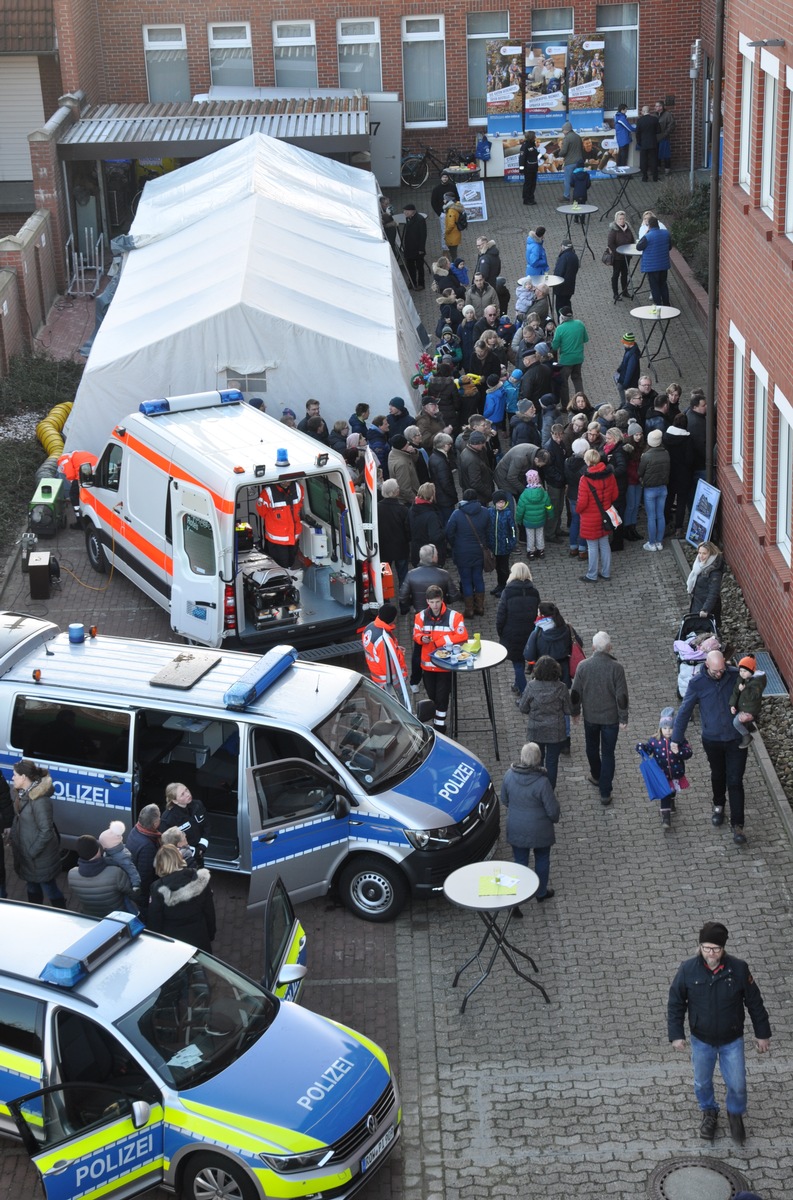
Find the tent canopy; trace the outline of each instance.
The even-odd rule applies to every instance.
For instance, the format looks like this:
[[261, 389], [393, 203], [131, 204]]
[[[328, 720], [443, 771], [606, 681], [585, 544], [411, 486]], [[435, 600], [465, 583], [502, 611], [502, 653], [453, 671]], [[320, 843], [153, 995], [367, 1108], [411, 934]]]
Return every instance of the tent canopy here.
[[373, 176], [257, 133], [237, 143], [147, 184], [131, 233], [135, 247], [127, 254], [118, 288], [94, 342], [67, 428], [67, 447], [100, 451], [114, 426], [146, 399], [226, 388], [242, 377], [253, 377], [247, 391], [262, 396], [271, 415], [278, 416], [286, 405], [302, 416], [308, 397], [319, 399], [326, 422], [348, 417], [358, 402], [370, 403], [373, 415], [385, 411], [392, 395], [411, 396], [409, 381], [422, 348], [424, 331], [381, 228], [376, 180]]

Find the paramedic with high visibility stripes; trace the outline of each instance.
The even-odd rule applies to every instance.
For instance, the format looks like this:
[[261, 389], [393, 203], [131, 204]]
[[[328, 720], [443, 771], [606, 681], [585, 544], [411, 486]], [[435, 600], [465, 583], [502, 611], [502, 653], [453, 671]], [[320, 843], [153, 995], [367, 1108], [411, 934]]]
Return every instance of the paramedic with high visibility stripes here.
[[396, 607], [392, 604], [384, 604], [379, 610], [377, 618], [364, 629], [362, 639], [366, 662], [372, 679], [376, 685], [405, 702], [408, 708], [406, 686], [407, 671], [403, 649], [394, 636], [397, 613]]
[[256, 503], [257, 509], [263, 521], [266, 552], [281, 567], [291, 567], [295, 562], [298, 542], [302, 528], [301, 510], [304, 494], [303, 487], [296, 481], [292, 480], [287, 482], [270, 484], [263, 487]]
[[93, 471], [96, 466], [98, 460], [96, 455], [89, 452], [77, 450], [60, 456], [57, 463], [58, 472], [64, 479], [69, 486], [68, 495], [75, 512], [75, 521], [71, 528], [82, 528], [82, 523], [79, 504], [79, 473], [81, 465], [88, 463]]
[[446, 732], [446, 721], [452, 681], [451, 672], [434, 664], [430, 656], [440, 649], [465, 642], [468, 638], [462, 614], [448, 607], [444, 602], [442, 588], [432, 584], [426, 591], [427, 606], [415, 615], [413, 640], [421, 646], [421, 666], [425, 689], [435, 708], [434, 727], [440, 732]]

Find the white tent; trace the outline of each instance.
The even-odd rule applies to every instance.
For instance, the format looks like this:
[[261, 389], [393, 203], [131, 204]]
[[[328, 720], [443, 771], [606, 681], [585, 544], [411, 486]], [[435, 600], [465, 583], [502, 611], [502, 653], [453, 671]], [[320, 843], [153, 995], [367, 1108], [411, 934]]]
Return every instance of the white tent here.
[[226, 388], [242, 376], [251, 380], [246, 392], [262, 396], [272, 416], [289, 406], [302, 418], [308, 397], [318, 398], [327, 423], [350, 416], [357, 402], [368, 401], [373, 415], [387, 411], [388, 399], [398, 394], [412, 404], [409, 382], [422, 349], [423, 329], [381, 226], [375, 177], [258, 133], [147, 184], [131, 233], [136, 247], [127, 254], [118, 288], [93, 344], [67, 428], [67, 448], [101, 451], [114, 425], [146, 399]]

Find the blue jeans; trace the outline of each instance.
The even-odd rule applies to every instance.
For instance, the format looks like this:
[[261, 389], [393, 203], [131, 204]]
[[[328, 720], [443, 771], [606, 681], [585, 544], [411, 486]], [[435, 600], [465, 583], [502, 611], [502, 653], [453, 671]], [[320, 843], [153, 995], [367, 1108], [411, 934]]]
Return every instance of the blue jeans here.
[[37, 903], [42, 903], [42, 895], [52, 902], [56, 900], [64, 900], [64, 897], [55, 879], [42, 882], [26, 882], [27, 895], [30, 902]]
[[393, 565], [396, 569], [397, 578], [400, 585], [403, 583], [410, 567], [410, 562], [408, 558], [404, 558], [406, 559], [394, 560]]
[[745, 1113], [747, 1100], [746, 1089], [744, 1041], [743, 1036], [730, 1043], [718, 1046], [709, 1045], [690, 1034], [691, 1056], [694, 1073], [694, 1090], [700, 1109], [712, 1109], [718, 1111], [720, 1105], [716, 1103], [713, 1086], [713, 1075], [717, 1060], [726, 1088], [726, 1108], [728, 1113], [741, 1115]]
[[460, 577], [460, 586], [463, 597], [470, 597], [476, 593], [483, 593], [485, 589], [483, 570], [483, 561], [472, 564], [457, 564]]
[[598, 563], [600, 567], [600, 573], [605, 580], [611, 577], [611, 548], [608, 536], [593, 540], [587, 540], [588, 561], [587, 578], [594, 580], [598, 578]]
[[521, 696], [526, 687], [526, 679], [524, 662], [522, 659], [513, 663], [515, 686], [520, 690]]
[[667, 485], [653, 487], [645, 487], [644, 492], [644, 504], [648, 520], [648, 543], [657, 544], [663, 541], [665, 526], [664, 508], [668, 492]]
[[598, 781], [601, 797], [605, 798], [611, 795], [615, 768], [615, 752], [619, 729], [618, 724], [594, 724], [584, 720], [585, 749], [592, 777]]
[[539, 886], [534, 898], [539, 899], [545, 895], [548, 889], [551, 847], [533, 848], [512, 846], [514, 862], [528, 868], [530, 855], [534, 853], [534, 869], [539, 879]]
[[642, 485], [638, 484], [629, 484], [627, 487], [624, 521], [625, 525], [635, 527], [637, 523], [642, 494]]
[[583, 549], [585, 545], [585, 541], [580, 537], [580, 517], [577, 512], [575, 499], [571, 497], [570, 504], [569, 549]]
[[545, 768], [552, 787], [555, 789], [558, 776], [558, 767], [561, 751], [561, 747], [562, 743], [556, 742], [552, 743], [538, 743], [542, 756], [541, 761]]

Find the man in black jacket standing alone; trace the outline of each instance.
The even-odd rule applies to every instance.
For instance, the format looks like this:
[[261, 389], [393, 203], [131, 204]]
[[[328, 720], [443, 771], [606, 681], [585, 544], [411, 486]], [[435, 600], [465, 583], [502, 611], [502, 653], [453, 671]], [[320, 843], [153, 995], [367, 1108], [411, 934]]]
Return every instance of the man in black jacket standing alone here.
[[713, 1091], [713, 1075], [717, 1060], [726, 1086], [726, 1104], [731, 1136], [741, 1146], [745, 1140], [743, 1116], [746, 1110], [746, 1085], [743, 1037], [745, 1010], [749, 1012], [759, 1054], [770, 1050], [771, 1027], [760, 991], [746, 963], [724, 953], [729, 930], [720, 922], [707, 922], [700, 931], [698, 955], [682, 962], [670, 988], [668, 1004], [668, 1035], [674, 1049], [685, 1051], [684, 1020], [688, 1014], [695, 1094], [702, 1114], [699, 1135], [712, 1142], [716, 1131], [719, 1108]]
[[425, 256], [427, 233], [426, 220], [416, 209], [414, 204], [408, 203], [403, 208], [405, 223], [403, 227], [402, 246], [403, 253], [412, 289], [419, 291], [425, 289]]

